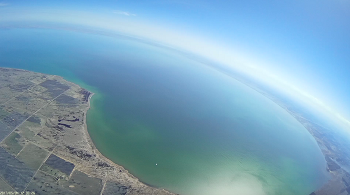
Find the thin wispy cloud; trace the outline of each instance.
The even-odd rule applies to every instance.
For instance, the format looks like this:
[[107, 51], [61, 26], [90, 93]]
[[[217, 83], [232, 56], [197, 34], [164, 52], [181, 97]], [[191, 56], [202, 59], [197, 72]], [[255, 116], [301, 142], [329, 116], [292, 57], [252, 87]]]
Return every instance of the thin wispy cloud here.
[[113, 11], [113, 13], [126, 16], [136, 16], [138, 15], [129, 12], [123, 11], [116, 10], [118, 11]]
[[6, 3], [0, 2], [0, 7], [3, 7], [8, 5], [10, 4]]

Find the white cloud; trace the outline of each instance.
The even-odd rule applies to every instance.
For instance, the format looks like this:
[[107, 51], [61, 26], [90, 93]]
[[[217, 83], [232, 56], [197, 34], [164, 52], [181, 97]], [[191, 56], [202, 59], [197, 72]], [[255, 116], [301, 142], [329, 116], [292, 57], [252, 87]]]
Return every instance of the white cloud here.
[[121, 11], [117, 10], [118, 11], [113, 11], [113, 13], [126, 16], [138, 16], [135, 14], [124, 11]]
[[0, 2], [0, 7], [6, 6], [10, 4], [6, 3]]

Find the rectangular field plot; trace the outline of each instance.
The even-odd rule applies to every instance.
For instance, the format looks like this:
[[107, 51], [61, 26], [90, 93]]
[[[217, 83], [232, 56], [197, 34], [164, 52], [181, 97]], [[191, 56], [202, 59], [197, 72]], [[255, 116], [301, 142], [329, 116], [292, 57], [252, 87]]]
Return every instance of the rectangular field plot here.
[[[58, 184], [58, 179], [50, 175], [40, 171], [38, 171], [28, 186], [27, 191], [34, 191], [36, 195], [79, 195], [69, 190], [62, 187]], [[85, 194], [88, 195], [89, 193]]]
[[11, 129], [6, 125], [0, 121], [0, 142], [11, 133], [12, 129]]
[[30, 143], [25, 146], [25, 148], [18, 154], [17, 159], [18, 159], [26, 164], [26, 165], [34, 170], [40, 169], [39, 168], [47, 157], [49, 153], [45, 150], [33, 144]]
[[65, 94], [62, 94], [56, 98], [51, 104], [56, 105], [56, 104], [59, 105], [71, 105], [80, 104], [80, 103], [78, 99], [72, 97]]
[[41, 122], [41, 118], [38, 118], [40, 117], [33, 115], [35, 116], [32, 116], [26, 120], [29, 122], [33, 122], [31, 123], [39, 124], [40, 126]]
[[13, 129], [15, 128], [26, 120], [30, 115], [28, 112], [26, 112], [23, 110], [10, 106], [6, 105], [2, 105], [1, 107], [0, 105], [0, 120], [10, 128]]
[[0, 89], [0, 104], [2, 104], [6, 102], [17, 95], [21, 94], [19, 93], [21, 92], [16, 92], [10, 91], [12, 90], [8, 87], [3, 87], [1, 88]]
[[103, 192], [102, 195], [126, 195], [127, 191], [127, 187], [120, 184], [115, 183], [111, 182], [107, 182], [106, 184]]
[[12, 132], [1, 144], [2, 147], [8, 152], [15, 156], [21, 151], [24, 146], [25, 142], [25, 141], [18, 133], [14, 132]]
[[53, 170], [57, 170], [69, 176], [73, 170], [75, 166], [74, 164], [66, 161], [60, 158], [53, 154], [51, 154], [49, 158], [46, 161], [44, 165], [45, 165]]
[[2, 119], [2, 122], [6, 124], [6, 125], [12, 129], [16, 128], [19, 125], [25, 121], [25, 120], [30, 116], [26, 114], [22, 114], [17, 112], [14, 112], [10, 114], [9, 115]]
[[99, 195], [101, 195], [100, 194], [102, 187], [102, 183], [101, 179], [90, 177], [84, 173], [79, 171], [74, 171], [73, 174], [68, 182], [64, 182], [63, 185], [66, 189], [69, 189], [79, 194]]
[[46, 88], [48, 90], [42, 94], [49, 94], [50, 96], [50, 97], [54, 98], [61, 94], [65, 91], [69, 89], [69, 86], [66, 85], [59, 82], [55, 80], [47, 80], [38, 85]]
[[23, 191], [34, 175], [35, 171], [27, 166], [22, 162], [17, 159], [9, 153], [5, 151], [1, 146], [0, 148], [0, 175], [4, 180], [8, 184], [17, 191]]
[[23, 92], [27, 90], [34, 85], [33, 83], [29, 81], [17, 82], [17, 80], [13, 82], [12, 81], [10, 85], [7, 86], [9, 87], [11, 91], [18, 92]]
[[28, 113], [32, 114], [41, 108], [49, 103], [49, 102], [47, 99], [43, 98], [41, 94], [37, 94], [30, 92], [26, 93], [23, 93], [7, 102], [6, 105], [18, 108]]

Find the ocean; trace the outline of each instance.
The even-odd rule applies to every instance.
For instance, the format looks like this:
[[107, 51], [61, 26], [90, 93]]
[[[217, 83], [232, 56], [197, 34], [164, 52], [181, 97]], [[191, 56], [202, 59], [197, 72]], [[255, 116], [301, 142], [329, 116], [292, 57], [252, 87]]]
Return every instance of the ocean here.
[[111, 37], [88, 33], [49, 29], [0, 29], [0, 66], [25, 69], [42, 73], [59, 75], [95, 93], [91, 101], [91, 106], [87, 116], [88, 132], [99, 151], [114, 162], [123, 166], [144, 183], [186, 195], [227, 195], [231, 194], [250, 195], [293, 195], [308, 194], [323, 184], [327, 179], [325, 160], [314, 139], [301, 124], [283, 109], [267, 98], [254, 90], [206, 65], [187, 58], [176, 52], [125, 37]]

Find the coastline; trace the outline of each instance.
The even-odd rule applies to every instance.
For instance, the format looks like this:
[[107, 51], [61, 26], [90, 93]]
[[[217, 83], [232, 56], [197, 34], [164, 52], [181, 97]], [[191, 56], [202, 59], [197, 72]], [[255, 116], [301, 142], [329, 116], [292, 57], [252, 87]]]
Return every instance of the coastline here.
[[161, 190], [168, 194], [175, 194], [171, 192], [166, 190], [166, 189], [154, 187], [155, 186], [151, 186], [139, 180], [140, 179], [136, 177], [130, 173], [129, 173], [127, 169], [126, 169], [122, 166], [113, 162], [113, 161], [106, 157], [98, 150], [93, 142], [91, 137], [88, 131], [87, 122], [87, 113], [89, 110], [91, 106], [91, 100], [94, 94], [96, 93], [89, 92], [91, 93], [88, 99], [88, 107], [86, 108], [84, 126], [85, 133], [87, 134], [89, 144], [92, 148], [92, 149], [99, 157], [100, 158], [104, 160], [117, 167], [124, 172], [130, 177], [137, 180], [139, 182], [144, 185], [152, 188], [156, 188]]
[[[131, 174], [123, 167], [113, 162], [98, 151], [91, 138], [87, 128], [87, 113], [91, 106], [91, 99], [94, 94], [74, 83], [66, 80], [61, 76], [45, 74], [22, 69], [8, 68], [0, 68], [2, 82], [6, 87], [0, 88], [8, 93], [6, 97], [2, 97], [1, 110], [2, 115], [0, 125], [6, 124], [9, 128], [1, 129], [0, 139], [0, 159], [10, 159], [2, 163], [0, 171], [0, 181], [4, 180], [6, 184], [0, 183], [0, 189], [8, 188], [18, 192], [28, 191], [37, 194], [52, 194], [83, 195], [87, 194], [98, 195], [126, 194], [131, 195], [174, 195], [174, 193], [142, 183], [139, 179]], [[3, 116], [11, 117], [4, 121]], [[21, 182], [13, 180], [15, 178], [21, 180]], [[3, 174], [10, 171], [12, 174]]]
[[[93, 142], [88, 130], [87, 121], [87, 114], [91, 107], [91, 100], [93, 96], [96, 94], [87, 90], [90, 94], [88, 98], [88, 105], [85, 110], [84, 113], [84, 133], [86, 136], [88, 144], [91, 148], [91, 151], [95, 154], [97, 158], [102, 159], [100, 160], [105, 161], [112, 167], [119, 170], [118, 173], [119, 174], [121, 173], [126, 175], [125, 179], [127, 180], [126, 184], [130, 186], [134, 186], [135, 188], [139, 188], [149, 192], [141, 193], [146, 195], [149, 194], [154, 194], [175, 195], [175, 193], [173, 193], [165, 189], [152, 186], [146, 184], [141, 181], [136, 177], [130, 173], [129, 173], [127, 169], [120, 165], [115, 163], [111, 160], [102, 154], [97, 148]], [[123, 181], [120, 181], [120, 178], [116, 177], [116, 174], [112, 172], [106, 172], [105, 178], [101, 178], [103, 182], [103, 186], [105, 186], [107, 182], [107, 181], [114, 180], [123, 183]], [[80, 167], [77, 165], [81, 170], [86, 170], [86, 172], [90, 172], [91, 176], [98, 176], [98, 174], [93, 174], [93, 172], [91, 169], [87, 168]], [[73, 83], [74, 82], [66, 81], [81, 88], [82, 89], [86, 90], [77, 84]], [[56, 75], [54, 75], [60, 77], [64, 79], [63, 77]], [[130, 191], [134, 191], [137, 189], [133, 189]], [[141, 191], [137, 191], [138, 194]], [[130, 194], [134, 194], [132, 193], [127, 193]]]

